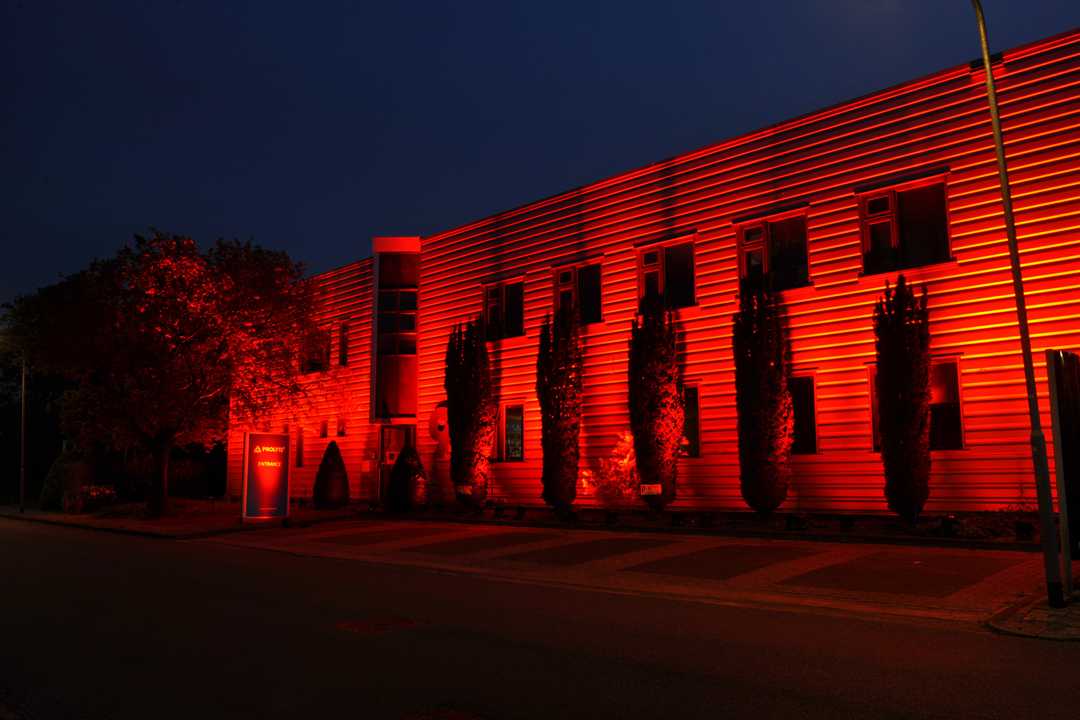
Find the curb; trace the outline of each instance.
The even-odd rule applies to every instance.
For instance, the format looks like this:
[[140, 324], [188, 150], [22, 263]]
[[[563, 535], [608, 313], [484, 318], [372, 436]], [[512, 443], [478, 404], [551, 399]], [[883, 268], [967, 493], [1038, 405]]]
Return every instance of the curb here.
[[287, 519], [283, 522], [251, 524], [240, 523], [232, 526], [209, 530], [200, 530], [188, 532], [174, 532], [137, 529], [120, 525], [112, 526], [81, 522], [74, 520], [6, 512], [0, 512], [0, 519], [8, 519], [24, 522], [86, 530], [159, 540], [196, 540], [273, 527], [283, 527], [302, 528], [334, 521], [353, 520], [361, 517], [362, 513], [319, 518], [308, 518], [302, 521], [291, 520]]
[[994, 633], [1009, 636], [1063, 643], [1080, 642], [1080, 634], [1072, 636], [1064, 636], [1031, 632], [1013, 627], [1009, 624], [1012, 619], [1027, 612], [1042, 601], [1043, 597], [1039, 595], [1033, 595], [1007, 607], [990, 617], [984, 624]]

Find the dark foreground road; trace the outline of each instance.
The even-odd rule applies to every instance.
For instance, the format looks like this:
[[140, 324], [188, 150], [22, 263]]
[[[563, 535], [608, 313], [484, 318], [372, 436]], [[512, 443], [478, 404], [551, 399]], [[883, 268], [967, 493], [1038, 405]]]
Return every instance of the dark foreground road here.
[[627, 594], [558, 588], [339, 559], [303, 557], [224, 545], [146, 540], [0, 520], [0, 718], [207, 718], [211, 717], [440, 718], [942, 717], [1073, 718], [1080, 716], [1080, 646], [992, 635], [974, 625], [728, 607]]

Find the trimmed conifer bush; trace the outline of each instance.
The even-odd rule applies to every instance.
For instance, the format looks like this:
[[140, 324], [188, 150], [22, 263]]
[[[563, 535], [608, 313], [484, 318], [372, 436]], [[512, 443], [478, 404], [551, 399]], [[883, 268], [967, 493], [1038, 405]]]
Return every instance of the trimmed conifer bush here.
[[391, 470], [385, 501], [387, 509], [394, 512], [404, 512], [414, 508], [424, 503], [424, 488], [426, 484], [426, 474], [419, 454], [414, 446], [405, 446], [399, 453]]
[[497, 399], [491, 377], [489, 359], [481, 321], [477, 319], [455, 327], [451, 333], [446, 350], [444, 385], [447, 397], [447, 415], [451, 449], [451, 477], [458, 500], [467, 505], [480, 506], [486, 498], [490, 473], [490, 461], [495, 441], [498, 411]]
[[779, 298], [763, 284], [756, 287], [744, 283], [740, 293], [740, 307], [733, 319], [733, 343], [741, 493], [748, 506], [759, 513], [768, 514], [777, 509], [787, 497], [791, 475], [791, 450], [793, 438], [793, 407], [788, 384], [790, 373], [790, 345], [787, 335], [786, 319]]
[[336, 441], [330, 441], [327, 446], [316, 474], [313, 490], [313, 503], [316, 508], [325, 509], [343, 507], [349, 503], [349, 481], [344, 461]]
[[874, 319], [877, 360], [875, 382], [878, 410], [878, 426], [880, 447], [885, 476], [885, 493], [889, 508], [906, 521], [915, 524], [929, 496], [929, 481], [931, 462], [929, 437], [930, 423], [930, 339], [926, 287], [917, 298], [904, 276], [900, 275], [894, 289], [886, 282], [884, 294], [875, 304]]
[[559, 308], [555, 315], [546, 317], [540, 334], [536, 373], [536, 389], [541, 415], [542, 477], [543, 499], [558, 512], [568, 511], [576, 498], [579, 461], [579, 442], [582, 406], [582, 374], [583, 362], [576, 311]]
[[642, 499], [654, 509], [660, 510], [676, 498], [677, 463], [684, 426], [684, 408], [680, 388], [680, 375], [677, 352], [678, 332], [673, 314], [664, 308], [662, 298], [645, 298], [637, 315], [631, 323], [628, 388], [629, 411]]

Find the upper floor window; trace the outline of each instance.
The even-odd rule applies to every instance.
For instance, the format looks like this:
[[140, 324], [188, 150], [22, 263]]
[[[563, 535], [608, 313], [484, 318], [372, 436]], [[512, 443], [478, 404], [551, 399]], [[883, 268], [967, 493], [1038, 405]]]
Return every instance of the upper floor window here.
[[554, 272], [554, 306], [556, 310], [569, 310], [576, 307], [579, 323], [583, 325], [602, 321], [601, 284], [601, 264], [591, 264], [582, 266], [560, 268]]
[[330, 333], [324, 330], [311, 330], [303, 339], [300, 358], [300, 370], [303, 374], [328, 371], [330, 367], [331, 349], [330, 351], [331, 337]]
[[348, 348], [349, 336], [349, 327], [348, 323], [342, 323], [339, 327], [339, 334], [338, 355], [339, 365], [344, 366], [348, 365], [349, 346]]
[[809, 285], [809, 274], [806, 221], [804, 214], [792, 217], [755, 222], [741, 226], [739, 235], [741, 264], [740, 268], [741, 274], [751, 285], [759, 285], [769, 279], [774, 290], [785, 290]]
[[417, 291], [412, 289], [380, 289], [378, 296], [378, 355], [416, 355], [417, 315]]
[[886, 272], [946, 261], [950, 256], [945, 186], [941, 181], [931, 184], [926, 184], [868, 192], [860, 197], [860, 208], [864, 273], [868, 274]]
[[662, 297], [666, 307], [673, 309], [696, 305], [694, 244], [690, 242], [662, 246], [645, 248], [639, 251], [639, 298]]
[[485, 286], [484, 291], [484, 306], [483, 317], [485, 328], [485, 335], [488, 341], [524, 335], [524, 282], [515, 282]]

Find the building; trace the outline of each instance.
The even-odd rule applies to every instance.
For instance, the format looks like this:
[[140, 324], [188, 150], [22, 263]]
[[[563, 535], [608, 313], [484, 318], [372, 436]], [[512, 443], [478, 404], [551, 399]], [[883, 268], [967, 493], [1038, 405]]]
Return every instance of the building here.
[[[994, 509], [1034, 500], [1022, 363], [982, 66], [975, 63], [949, 69], [427, 237], [375, 239], [372, 258], [317, 276], [325, 343], [306, 361], [312, 393], [305, 403], [266, 417], [266, 428], [289, 428], [296, 451], [292, 494], [309, 497], [315, 469], [329, 440], [340, 441], [356, 498], [377, 498], [380, 473], [403, 443], [415, 442], [427, 467], [441, 473], [443, 357], [451, 327], [480, 314], [486, 319], [501, 408], [499, 449], [490, 496], [514, 505], [540, 503], [539, 419], [533, 378], [539, 325], [557, 303], [577, 300], [584, 325], [586, 398], [582, 442], [583, 467], [595, 466], [627, 428], [626, 372], [629, 325], [641, 293], [658, 289], [677, 314], [684, 333], [688, 450], [679, 471], [676, 507], [743, 508], [738, 481], [731, 330], [740, 277], [770, 275], [783, 292], [791, 324], [797, 432], [794, 481], [784, 508], [804, 510], [884, 511], [882, 466], [874, 445], [872, 309], [886, 282], [902, 272], [929, 289], [933, 363], [933, 467], [928, 511]], [[1080, 29], [1002, 53], [995, 61], [1042, 405], [1049, 412], [1043, 350], [1080, 348]], [[230, 490], [239, 495], [243, 427], [234, 427], [229, 436]], [[591, 502], [584, 487], [578, 503]]]

